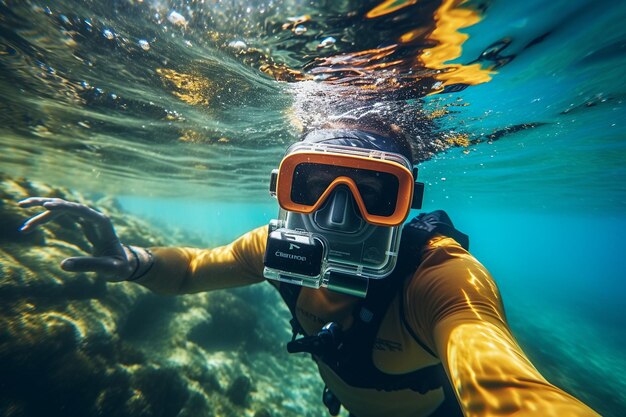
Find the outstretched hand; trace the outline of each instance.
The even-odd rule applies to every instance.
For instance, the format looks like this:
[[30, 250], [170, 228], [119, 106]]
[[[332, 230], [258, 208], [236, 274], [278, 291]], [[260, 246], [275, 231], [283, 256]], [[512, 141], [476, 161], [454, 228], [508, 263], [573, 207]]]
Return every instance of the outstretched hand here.
[[82, 204], [71, 202], [57, 198], [30, 197], [17, 203], [21, 208], [28, 208], [37, 206], [44, 207], [45, 211], [27, 220], [19, 230], [24, 233], [29, 233], [41, 226], [63, 215], [72, 216], [82, 227], [86, 237], [93, 247], [93, 256], [75, 257], [64, 259], [61, 264], [62, 269], [72, 272], [82, 272], [89, 271], [97, 273], [109, 281], [124, 281], [133, 275], [138, 263], [133, 254], [120, 243], [110, 219], [105, 215]]

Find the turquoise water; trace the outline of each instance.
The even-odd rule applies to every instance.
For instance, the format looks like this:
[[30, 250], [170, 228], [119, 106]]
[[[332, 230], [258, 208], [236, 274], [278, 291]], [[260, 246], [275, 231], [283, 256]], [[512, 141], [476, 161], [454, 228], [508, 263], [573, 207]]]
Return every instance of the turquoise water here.
[[[414, 27], [432, 31], [435, 12], [445, 2], [425, 1], [420, 3], [427, 12], [406, 17], [397, 28], [357, 19], [378, 2], [181, 2], [171, 1], [16, 2], [0, 1], [0, 94], [0, 155], [1, 171], [90, 193], [115, 195], [129, 212], [196, 232], [211, 245], [223, 244], [276, 216], [277, 206], [267, 193], [269, 171], [276, 166], [285, 147], [298, 138], [298, 125], [313, 126], [329, 116], [374, 109], [397, 119], [428, 152], [420, 154], [420, 177], [427, 185], [424, 210], [446, 209], [459, 228], [470, 235], [472, 251], [490, 270], [501, 288], [512, 328], [531, 359], [550, 381], [568, 390], [607, 417], [626, 414], [626, 360], [623, 347], [626, 342], [626, 244], [626, 80], [623, 76], [626, 60], [626, 2], [561, 1], [472, 1], [455, 7], [475, 10], [478, 20], [457, 30], [468, 37], [444, 65], [479, 63], [491, 80], [438, 90], [435, 70], [426, 64], [407, 65], [408, 58], [429, 48], [419, 43], [397, 53], [407, 64], [392, 75], [379, 69], [355, 79], [376, 86], [361, 93], [349, 85], [356, 81], [322, 59], [387, 45]], [[311, 15], [303, 35], [281, 27], [293, 16]], [[466, 139], [465, 146], [438, 146], [437, 139]], [[186, 17], [184, 26], [167, 20], [172, 9]], [[312, 76], [308, 81], [284, 74], [284, 68]], [[319, 48], [321, 40], [333, 36], [335, 46]], [[390, 89], [392, 77], [405, 83]], [[362, 68], [350, 57], [348, 67]], [[276, 70], [272, 73], [263, 70], [265, 64]]]

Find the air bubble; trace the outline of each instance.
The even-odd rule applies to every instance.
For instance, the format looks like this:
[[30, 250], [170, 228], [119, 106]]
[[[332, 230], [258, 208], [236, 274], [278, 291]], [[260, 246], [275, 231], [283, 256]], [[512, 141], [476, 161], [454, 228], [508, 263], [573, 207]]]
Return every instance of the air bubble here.
[[323, 39], [318, 46], [318, 48], [326, 48], [331, 47], [336, 43], [336, 39], [333, 37], [326, 37], [328, 38]]
[[173, 24], [175, 25], [182, 26], [186, 26], [188, 22], [187, 21], [185, 17], [179, 13], [175, 11], [172, 11], [168, 16], [168, 21]]
[[246, 43], [240, 40], [236, 40], [238, 41], [233, 41], [229, 42], [228, 46], [231, 48], [235, 49], [240, 50], [246, 49], [247, 47]]

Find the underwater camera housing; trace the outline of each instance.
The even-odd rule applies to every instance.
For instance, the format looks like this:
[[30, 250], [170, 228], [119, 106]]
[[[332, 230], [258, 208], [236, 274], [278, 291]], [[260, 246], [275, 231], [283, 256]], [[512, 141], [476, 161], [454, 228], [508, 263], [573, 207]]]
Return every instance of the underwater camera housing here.
[[399, 227], [387, 227], [364, 224], [360, 231], [351, 235], [311, 232], [314, 228], [312, 216], [279, 210], [279, 219], [270, 221], [268, 238], [264, 261], [264, 274], [266, 278], [313, 288], [327, 287], [328, 289], [361, 297], [366, 295], [369, 279], [382, 279], [389, 275], [395, 267], [400, 240]]
[[314, 237], [309, 233], [294, 231], [285, 228], [281, 228], [273, 230], [270, 225], [270, 232], [268, 237], [267, 246], [264, 258], [264, 264], [267, 269], [278, 271], [288, 271], [292, 275], [288, 282], [293, 282], [298, 279], [300, 285], [312, 286], [319, 287], [319, 282], [326, 251], [326, 245], [319, 239]]

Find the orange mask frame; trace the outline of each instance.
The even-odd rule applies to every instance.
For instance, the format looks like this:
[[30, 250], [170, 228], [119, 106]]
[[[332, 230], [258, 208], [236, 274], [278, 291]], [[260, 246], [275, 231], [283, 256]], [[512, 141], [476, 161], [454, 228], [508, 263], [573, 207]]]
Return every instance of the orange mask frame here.
[[[412, 202], [414, 189], [414, 179], [410, 169], [396, 162], [378, 158], [329, 152], [296, 152], [286, 156], [282, 161], [278, 170], [276, 189], [276, 194], [280, 207], [286, 210], [305, 214], [309, 214], [319, 209], [335, 188], [340, 185], [344, 185], [349, 188], [365, 221], [372, 224], [382, 226], [397, 226], [404, 222], [409, 214]], [[354, 180], [346, 176], [339, 176], [332, 181], [314, 204], [308, 205], [295, 202], [291, 199], [291, 194], [294, 172], [297, 166], [302, 163], [308, 163], [332, 166], [338, 166], [382, 172], [390, 174], [397, 178], [399, 186], [396, 198], [394, 211], [388, 216], [370, 214]]]

